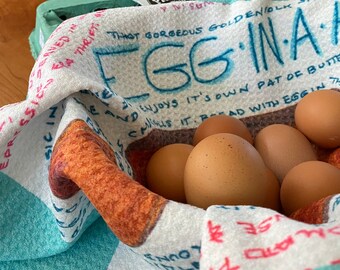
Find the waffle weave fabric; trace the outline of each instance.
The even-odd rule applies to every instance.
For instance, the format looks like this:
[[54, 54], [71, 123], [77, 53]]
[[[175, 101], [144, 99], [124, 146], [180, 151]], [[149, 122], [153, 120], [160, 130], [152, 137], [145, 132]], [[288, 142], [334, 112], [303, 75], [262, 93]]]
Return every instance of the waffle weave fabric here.
[[316, 90], [339, 88], [340, 72], [340, 2], [336, 0], [310, 1], [291, 0], [287, 1], [239, 1], [228, 4], [213, 2], [183, 2], [102, 10], [69, 19], [61, 24], [52, 34], [45, 44], [30, 75], [26, 101], [0, 108], [0, 269], [172, 269], [221, 269], [226, 270], [261, 269], [338, 269], [340, 262], [340, 195], [330, 196], [315, 204], [304, 222], [289, 218], [274, 210], [251, 206], [211, 206], [206, 210], [168, 200], [150, 192], [143, 185], [146, 162], [152, 152], [164, 145], [175, 142], [189, 143], [196, 127], [207, 117], [217, 114], [231, 115], [244, 121], [254, 135], [263, 127], [271, 123], [293, 124], [294, 105], [305, 95]]

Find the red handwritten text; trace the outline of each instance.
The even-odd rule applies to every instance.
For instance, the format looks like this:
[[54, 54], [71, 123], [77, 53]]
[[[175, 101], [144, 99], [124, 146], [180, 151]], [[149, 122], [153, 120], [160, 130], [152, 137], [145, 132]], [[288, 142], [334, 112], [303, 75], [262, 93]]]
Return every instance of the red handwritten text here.
[[74, 64], [75, 61], [72, 59], [67, 58], [63, 61], [60, 61], [56, 63], [53, 63], [52, 68], [52, 70], [64, 68], [68, 68], [73, 64]]
[[221, 230], [221, 225], [213, 225], [212, 221], [210, 220], [209, 219], [207, 226], [208, 224], [208, 230], [211, 242], [222, 243], [223, 241], [222, 236], [223, 238], [223, 232]]
[[331, 262], [331, 265], [340, 265], [340, 259], [336, 260], [335, 260]]
[[101, 26], [97, 23], [92, 23], [88, 30], [88, 34], [87, 36], [83, 38], [81, 45], [77, 46], [76, 51], [75, 49], [74, 54], [78, 54], [83, 55], [83, 54], [92, 43], [95, 39], [96, 32], [98, 31], [98, 27]]
[[69, 43], [70, 41], [70, 37], [66, 36], [61, 36], [53, 45], [49, 47], [43, 55], [45, 57], [47, 57], [59, 50], [61, 48], [65, 46], [65, 44]]
[[16, 131], [13, 136], [8, 142], [7, 144], [7, 148], [4, 153], [3, 156], [5, 159], [5, 161], [1, 163], [0, 164], [0, 170], [3, 170], [8, 167], [10, 159], [11, 155], [12, 157], [11, 150], [12, 146], [13, 148], [14, 142], [15, 140], [20, 132], [21, 131]]
[[305, 229], [300, 230], [295, 233], [297, 235], [302, 235], [308, 238], [311, 238], [312, 235], [316, 235], [320, 237], [321, 238], [326, 238], [327, 235], [336, 235], [340, 236], [340, 225], [338, 225], [327, 229], [326, 228], [310, 229], [309, 230]]
[[[37, 91], [36, 96], [39, 100], [40, 99], [44, 97], [45, 92], [48, 88], [54, 81], [54, 80], [55, 79], [52, 78], [48, 79], [45, 83], [45, 84], [40, 83], [38, 87], [37, 86]], [[37, 103], [36, 105], [38, 105]]]
[[244, 250], [244, 254], [245, 258], [250, 259], [257, 259], [273, 257], [286, 251], [293, 245], [297, 243], [295, 242], [299, 239], [296, 237], [301, 236], [308, 239], [315, 235], [321, 239], [325, 239], [329, 235], [336, 236], [340, 236], [340, 224], [330, 228], [305, 229], [301, 229], [297, 231], [293, 234], [288, 236], [282, 241], [275, 244], [271, 247], [264, 247], [252, 248]]
[[278, 222], [285, 216], [278, 214], [275, 215], [270, 217], [262, 221], [257, 225], [254, 224], [249, 222], [244, 222], [240, 221], [236, 223], [239, 225], [240, 225], [244, 226], [245, 232], [248, 234], [257, 235], [261, 233], [263, 233], [269, 230], [275, 222]]
[[[19, 120], [19, 124], [21, 127], [27, 125], [30, 121], [36, 114], [36, 107], [40, 106], [39, 105], [39, 102], [35, 100], [31, 100], [30, 103], [30, 105], [26, 107], [24, 113], [24, 117], [23, 117]], [[36, 97], [36, 98], [40, 99], [44, 97], [45, 92], [52, 83], [53, 83], [54, 79], [51, 78], [47, 80], [45, 84], [40, 83], [36, 90], [37, 90]]]
[[255, 259], [272, 257], [277, 255], [287, 250], [291, 246], [295, 243], [293, 238], [292, 236], [288, 236], [287, 238], [282, 241], [277, 243], [272, 247], [256, 248], [252, 248], [244, 250], [244, 254], [245, 258], [250, 259]]
[[[217, 269], [220, 270], [239, 270], [240, 268], [240, 266], [239, 265], [233, 266], [231, 266], [231, 263], [229, 258], [227, 256], [224, 260], [224, 261], [223, 265], [219, 268]], [[214, 268], [212, 267], [210, 267], [209, 270], [214, 270]]]
[[69, 28], [68, 31], [70, 33], [74, 33], [77, 28], [78, 28], [78, 25], [77, 25], [73, 23], [72, 23]]
[[94, 15], [94, 16], [98, 18], [104, 16], [102, 15], [108, 11], [105, 9], [101, 9], [103, 10], [99, 10], [93, 13]]
[[8, 118], [5, 120], [1, 122], [0, 123], [0, 132], [1, 132], [5, 125], [8, 124], [13, 123], [13, 120], [9, 115]]
[[189, 11], [199, 10], [204, 8], [210, 5], [213, 5], [217, 3], [213, 2], [205, 1], [206, 2], [198, 3], [191, 3], [187, 4], [185, 3], [177, 4], [173, 4], [170, 6], [164, 6], [160, 5], [160, 9], [164, 12], [166, 12], [168, 9], [176, 11], [185, 10], [191, 10]]

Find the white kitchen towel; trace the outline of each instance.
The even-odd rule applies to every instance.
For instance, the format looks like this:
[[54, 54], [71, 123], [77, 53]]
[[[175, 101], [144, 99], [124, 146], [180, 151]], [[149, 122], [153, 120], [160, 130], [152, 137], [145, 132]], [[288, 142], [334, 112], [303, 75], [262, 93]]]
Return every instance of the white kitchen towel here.
[[206, 210], [167, 200], [150, 192], [144, 187], [146, 162], [154, 151], [165, 144], [176, 142], [190, 142], [195, 128], [210, 115], [224, 114], [240, 118], [255, 135], [261, 127], [271, 123], [293, 124], [294, 105], [309, 92], [340, 87], [340, 2], [336, 0], [294, 0], [290, 1], [241, 1], [230, 4], [211, 2], [175, 2], [166, 4], [103, 10], [70, 19], [61, 24], [47, 41], [36, 62], [30, 76], [26, 100], [0, 108], [0, 269], [224, 269], [336, 269], [340, 262], [340, 196], [336, 195], [326, 198], [313, 207], [304, 221], [294, 220], [272, 210], [250, 206], [212, 206]]

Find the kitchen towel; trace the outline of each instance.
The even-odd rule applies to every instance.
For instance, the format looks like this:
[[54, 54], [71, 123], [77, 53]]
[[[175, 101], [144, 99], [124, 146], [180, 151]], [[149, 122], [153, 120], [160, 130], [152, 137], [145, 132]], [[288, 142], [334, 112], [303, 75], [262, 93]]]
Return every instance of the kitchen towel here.
[[62, 23], [52, 34], [45, 44], [30, 74], [26, 100], [0, 108], [0, 269], [206, 269], [210, 270], [275, 269], [338, 269], [340, 265], [340, 195], [331, 196], [296, 214], [295, 219], [289, 218], [276, 211], [260, 207], [217, 205], [204, 210], [196, 207], [167, 200], [145, 188], [145, 166], [152, 153], [164, 145], [175, 142], [190, 143], [195, 128], [210, 115], [225, 114], [241, 119], [255, 136], [260, 128], [272, 123], [293, 124], [293, 108], [301, 98], [310, 92], [340, 88], [340, 2], [336, 0], [312, 0], [266, 1], [238, 1], [231, 4], [212, 2], [174, 2], [165, 4], [102, 10], [72, 18]]

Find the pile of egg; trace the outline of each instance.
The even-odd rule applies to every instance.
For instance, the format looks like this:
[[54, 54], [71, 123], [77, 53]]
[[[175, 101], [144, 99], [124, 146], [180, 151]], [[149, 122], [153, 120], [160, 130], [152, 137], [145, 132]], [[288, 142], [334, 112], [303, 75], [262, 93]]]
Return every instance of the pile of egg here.
[[[225, 115], [221, 115], [210, 117], [199, 125], [195, 132], [192, 145], [179, 143], [167, 145], [155, 152], [148, 163], [146, 170], [147, 186], [150, 190], [168, 199], [193, 205], [205, 209], [212, 205], [251, 205], [270, 208], [288, 215], [295, 211], [329, 195], [340, 193], [340, 92], [332, 90], [322, 90], [305, 95], [297, 105], [294, 114], [296, 127], [282, 124], [272, 124], [264, 128], [253, 138], [250, 132], [241, 120]], [[328, 151], [327, 161], [320, 159], [316, 152], [316, 146]]]

